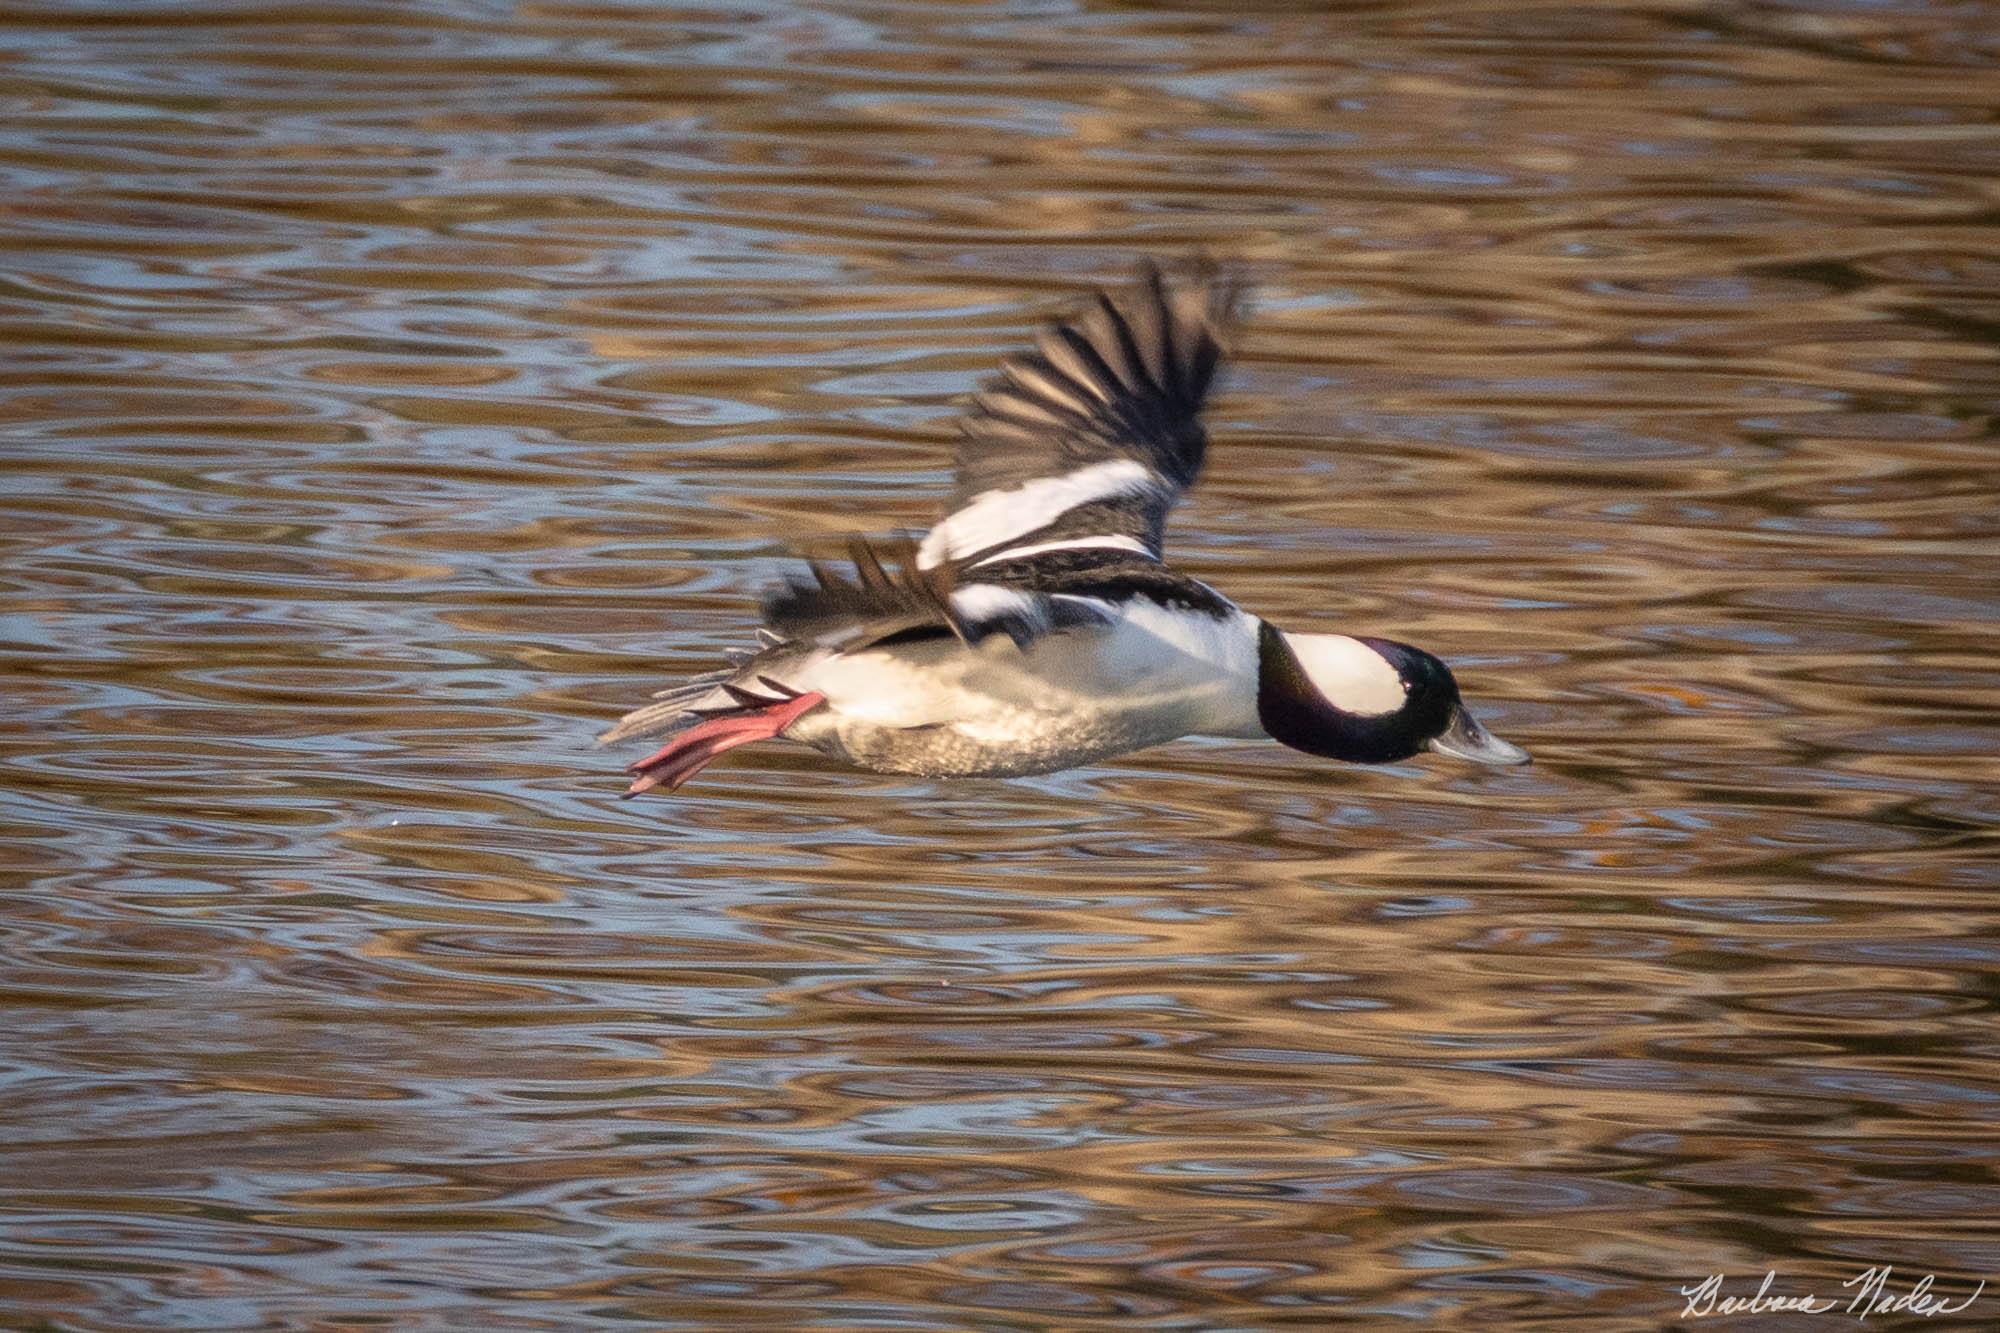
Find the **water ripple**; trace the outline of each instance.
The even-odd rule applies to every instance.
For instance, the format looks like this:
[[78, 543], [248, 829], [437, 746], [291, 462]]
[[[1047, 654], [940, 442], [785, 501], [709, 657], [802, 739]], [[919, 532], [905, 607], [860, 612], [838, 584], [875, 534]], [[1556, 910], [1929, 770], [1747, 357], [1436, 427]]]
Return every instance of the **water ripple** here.
[[[0, 18], [14, 113], [0, 143], [0, 443], [8, 784], [0, 815], [0, 1082], [13, 1131], [0, 1154], [0, 1312], [26, 1328], [759, 1326], [1000, 1329], [1668, 1321], [1701, 1275], [1762, 1273], [1826, 1292], [1871, 1264], [1933, 1274], [1954, 1300], [1992, 1275], [1994, 871], [1993, 467], [1991, 22], [1952, 4], [1226, 11], [777, 4], [56, 6]], [[1452, 659], [1487, 719], [1537, 752], [1526, 772], [1334, 768], [1240, 742], [1190, 743], [1047, 779], [939, 784], [861, 773], [785, 748], [737, 753], [680, 799], [629, 802], [591, 735], [630, 701], [731, 646], [789, 548], [926, 521], [947, 476], [954, 403], [1045, 314], [1150, 255], [1198, 250], [1246, 262], [1261, 291], [1217, 425], [1214, 474], [1175, 525], [1182, 561], [1262, 614], [1424, 642]]]

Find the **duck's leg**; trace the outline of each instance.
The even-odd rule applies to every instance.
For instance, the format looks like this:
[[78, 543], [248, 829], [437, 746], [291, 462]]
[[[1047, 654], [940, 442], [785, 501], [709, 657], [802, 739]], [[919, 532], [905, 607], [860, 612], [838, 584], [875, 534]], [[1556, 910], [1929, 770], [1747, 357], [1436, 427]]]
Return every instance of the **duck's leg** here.
[[743, 744], [775, 737], [801, 716], [826, 700], [821, 692], [809, 692], [770, 706], [710, 719], [678, 735], [650, 757], [628, 766], [628, 770], [638, 775], [624, 795], [629, 798], [660, 785], [674, 791], [722, 753]]

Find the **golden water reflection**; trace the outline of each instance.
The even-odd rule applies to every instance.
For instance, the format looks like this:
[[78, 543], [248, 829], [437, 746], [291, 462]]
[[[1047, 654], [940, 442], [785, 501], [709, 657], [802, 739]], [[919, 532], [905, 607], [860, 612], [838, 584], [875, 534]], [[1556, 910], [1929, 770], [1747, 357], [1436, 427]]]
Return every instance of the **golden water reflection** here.
[[[1709, 1272], [1827, 1293], [1872, 1264], [1963, 1294], [1998, 1273], [1993, 1007], [2000, 683], [1990, 70], [2000, 26], [1966, 5], [1217, 8], [424, 3], [391, 7], [61, 6], [0, 16], [12, 117], [0, 138], [0, 436], [8, 781], [0, 818], [0, 1105], [0, 1309], [11, 1326], [74, 1329], [722, 1327], [1158, 1328], [1668, 1321]], [[1214, 472], [1176, 527], [1182, 562], [1266, 616], [1386, 632], [1442, 651], [1532, 769], [1335, 769], [1271, 747], [1190, 743], [1043, 780], [933, 784], [853, 772], [800, 751], [739, 751], [680, 799], [619, 802], [618, 762], [588, 738], [637, 696], [733, 643], [793, 545], [927, 521], [947, 471], [951, 404], [1043, 315], [1147, 255], [1200, 250], [1246, 263], [1262, 296], [1217, 423]]]

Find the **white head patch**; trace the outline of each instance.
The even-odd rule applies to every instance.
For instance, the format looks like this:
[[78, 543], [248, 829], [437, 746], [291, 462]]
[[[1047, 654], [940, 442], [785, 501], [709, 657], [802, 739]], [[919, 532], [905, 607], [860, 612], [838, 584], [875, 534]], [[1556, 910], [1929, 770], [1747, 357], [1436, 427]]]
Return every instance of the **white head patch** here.
[[1283, 636], [1314, 687], [1328, 702], [1345, 712], [1361, 715], [1380, 715], [1399, 711], [1407, 701], [1407, 686], [1394, 666], [1373, 649], [1358, 640], [1344, 635], [1287, 633]]

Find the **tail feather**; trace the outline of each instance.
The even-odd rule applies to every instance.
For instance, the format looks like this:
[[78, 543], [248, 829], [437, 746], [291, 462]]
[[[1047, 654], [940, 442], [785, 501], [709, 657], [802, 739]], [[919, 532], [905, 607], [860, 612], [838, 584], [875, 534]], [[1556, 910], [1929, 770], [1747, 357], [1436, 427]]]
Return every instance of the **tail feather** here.
[[716, 694], [739, 673], [735, 667], [691, 679], [678, 686], [656, 693], [653, 702], [627, 714], [597, 738], [599, 744], [609, 744], [635, 737], [663, 735], [685, 729], [702, 721], [707, 714], [693, 710], [707, 696]]
[[780, 680], [772, 672], [782, 670], [784, 655], [768, 649], [737, 661], [737, 654], [730, 654], [733, 666], [691, 679], [654, 695], [652, 702], [627, 714], [597, 738], [599, 744], [609, 744], [635, 737], [673, 735], [715, 718], [762, 712], [801, 696], [801, 692]]

